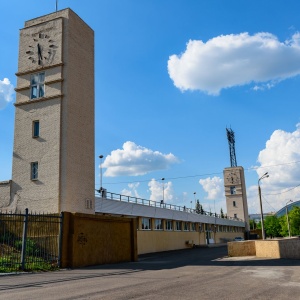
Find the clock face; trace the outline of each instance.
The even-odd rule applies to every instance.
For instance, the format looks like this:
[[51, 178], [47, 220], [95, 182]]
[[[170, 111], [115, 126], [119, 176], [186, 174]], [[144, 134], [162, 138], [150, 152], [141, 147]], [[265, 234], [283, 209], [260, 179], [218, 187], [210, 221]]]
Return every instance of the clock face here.
[[39, 66], [47, 65], [52, 63], [56, 53], [57, 48], [58, 48], [55, 44], [55, 40], [51, 39], [50, 35], [42, 33], [38, 33], [34, 36], [33, 36], [32, 40], [26, 51], [26, 54], [29, 60], [34, 64], [41, 65]]
[[225, 177], [227, 184], [229, 184], [233, 185], [240, 184], [240, 178], [238, 172], [234, 171], [228, 171], [230, 172], [226, 173], [226, 179]]
[[45, 67], [47, 68], [53, 65], [61, 64], [63, 56], [62, 57], [63, 25], [63, 18], [59, 18], [51, 21], [35, 24], [28, 24], [28, 27], [21, 29], [20, 34], [19, 59], [18, 64], [18, 73], [28, 72], [28, 71], [32, 72], [36, 69], [39, 69]]

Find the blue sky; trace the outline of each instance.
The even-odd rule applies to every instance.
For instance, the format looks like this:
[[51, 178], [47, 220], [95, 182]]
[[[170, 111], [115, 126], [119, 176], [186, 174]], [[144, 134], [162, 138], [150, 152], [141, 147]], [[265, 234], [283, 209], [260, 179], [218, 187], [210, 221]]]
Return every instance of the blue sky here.
[[[222, 169], [231, 166], [225, 127], [230, 127], [235, 131], [237, 163], [245, 168], [249, 212], [258, 213], [257, 179], [268, 170], [270, 177], [262, 181], [264, 211], [273, 211], [282, 207], [290, 199], [299, 200], [300, 188], [295, 188], [300, 182], [300, 113], [299, 93], [300, 73], [300, 21], [299, 16], [300, 2], [296, 0], [284, 1], [232, 0], [228, 1], [172, 0], [99, 0], [83, 1], [59, 0], [58, 4], [59, 9], [70, 7], [95, 30], [95, 80], [96, 84], [95, 189], [99, 188], [99, 155], [103, 154], [103, 185], [108, 191], [157, 200], [162, 198], [161, 177], [165, 178], [165, 200], [169, 203], [188, 206], [197, 197], [206, 209], [226, 209], [223, 187]], [[16, 84], [19, 30], [25, 21], [55, 11], [55, 1], [12, 0], [1, 3], [0, 18], [1, 55], [0, 60], [0, 119], [1, 133], [0, 180], [11, 179], [15, 96], [13, 89]]]

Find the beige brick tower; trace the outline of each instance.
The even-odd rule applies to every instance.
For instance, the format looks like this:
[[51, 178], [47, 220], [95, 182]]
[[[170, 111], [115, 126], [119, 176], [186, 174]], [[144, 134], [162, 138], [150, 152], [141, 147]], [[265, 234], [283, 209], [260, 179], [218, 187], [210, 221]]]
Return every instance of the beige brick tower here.
[[246, 224], [246, 231], [250, 230], [249, 229], [249, 220], [247, 200], [245, 180], [243, 167], [237, 166], [239, 167], [233, 167], [225, 168], [223, 172], [224, 172], [224, 181], [225, 193], [227, 209], [227, 214], [229, 217], [238, 218], [244, 220]]
[[94, 32], [70, 9], [66, 9], [25, 22], [25, 26], [20, 32], [20, 37], [16, 95], [15, 129], [11, 197], [11, 203], [22, 211], [26, 208], [34, 211], [53, 212], [67, 211], [74, 212], [94, 213]]

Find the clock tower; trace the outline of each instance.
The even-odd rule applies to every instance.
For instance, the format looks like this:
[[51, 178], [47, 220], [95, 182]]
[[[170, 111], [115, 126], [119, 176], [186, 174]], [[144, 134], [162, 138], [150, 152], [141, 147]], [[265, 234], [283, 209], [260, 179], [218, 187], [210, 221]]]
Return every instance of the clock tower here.
[[18, 65], [15, 110], [15, 124], [11, 197], [11, 204], [22, 212], [26, 207], [33, 211], [51, 213], [64, 211], [90, 213], [94, 213], [94, 31], [69, 8], [25, 22], [24, 28], [20, 30], [19, 56]]
[[237, 166], [239, 167], [233, 167], [225, 168], [223, 172], [224, 174], [224, 181], [225, 193], [227, 209], [227, 214], [229, 217], [241, 219], [245, 221], [246, 225], [245, 227], [247, 232], [249, 229], [249, 220], [247, 200], [245, 180], [243, 167]]

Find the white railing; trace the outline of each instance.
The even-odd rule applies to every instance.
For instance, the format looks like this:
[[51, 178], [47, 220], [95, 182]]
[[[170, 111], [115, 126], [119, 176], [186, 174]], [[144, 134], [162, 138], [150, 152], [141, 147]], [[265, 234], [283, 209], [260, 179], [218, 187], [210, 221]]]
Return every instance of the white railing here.
[[[221, 215], [216, 213], [206, 212], [208, 211], [197, 212], [196, 209], [189, 208], [184, 206], [180, 206], [172, 204], [169, 204], [162, 201], [157, 201], [145, 199], [141, 198], [113, 193], [105, 191], [105, 196], [102, 197], [111, 200], [121, 201], [123, 202], [139, 204], [148, 206], [162, 208], [179, 211], [191, 213], [196, 214], [200, 214], [208, 216], [210, 216], [218, 218], [222, 218]], [[226, 219], [238, 221], [244, 221], [242, 219], [225, 216], [223, 218]]]

